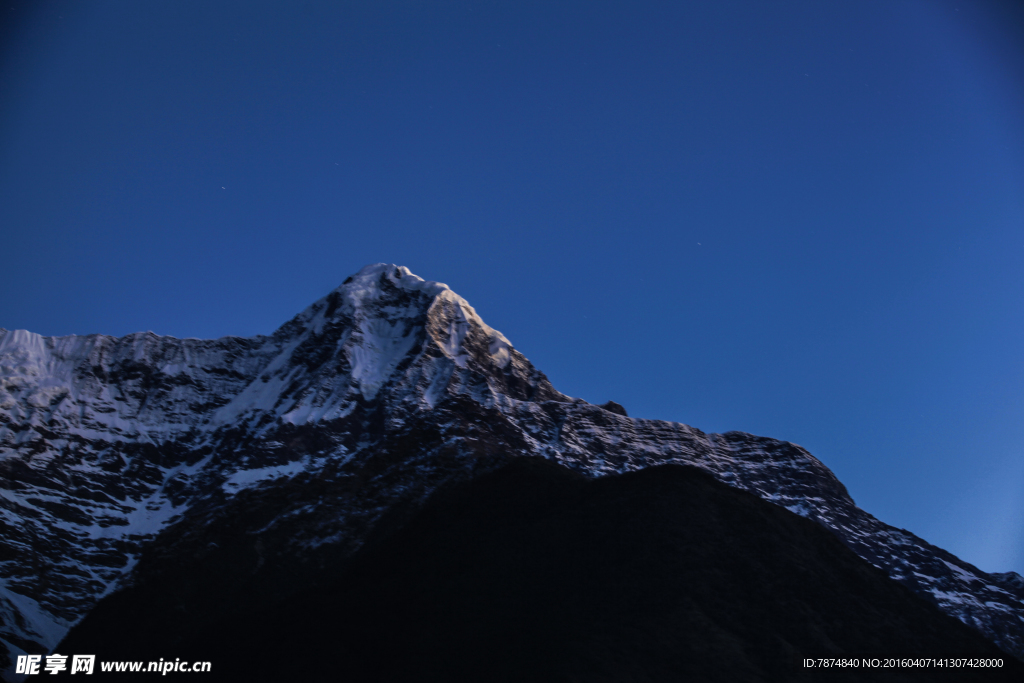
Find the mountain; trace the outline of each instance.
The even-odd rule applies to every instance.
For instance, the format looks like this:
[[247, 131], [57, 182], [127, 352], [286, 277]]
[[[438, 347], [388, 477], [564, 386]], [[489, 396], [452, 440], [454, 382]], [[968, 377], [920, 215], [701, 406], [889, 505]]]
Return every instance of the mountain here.
[[[137, 576], [161, 574], [161, 563], [189, 558], [225, 568], [246, 567], [245, 586], [283, 599], [304, 580], [318, 582], [318, 568], [351, 558], [371, 536], [405, 525], [438, 488], [474, 478], [525, 455], [545, 458], [591, 478], [671, 464], [696, 466], [726, 483], [818, 523], [863, 559], [1018, 657], [1024, 657], [1024, 583], [1017, 574], [989, 574], [859, 509], [835, 476], [818, 460], [794, 444], [737, 432], [710, 435], [682, 424], [628, 417], [618, 404], [597, 406], [563, 395], [498, 332], [487, 326], [468, 303], [443, 284], [424, 281], [400, 266], [370, 265], [268, 336], [211, 340], [179, 339], [154, 335], [42, 337], [25, 331], [0, 330], [0, 511], [0, 645], [11, 655], [50, 651], [100, 600]], [[243, 596], [226, 586], [203, 603], [210, 615], [233, 613]], [[192, 606], [186, 585], [180, 608]]]

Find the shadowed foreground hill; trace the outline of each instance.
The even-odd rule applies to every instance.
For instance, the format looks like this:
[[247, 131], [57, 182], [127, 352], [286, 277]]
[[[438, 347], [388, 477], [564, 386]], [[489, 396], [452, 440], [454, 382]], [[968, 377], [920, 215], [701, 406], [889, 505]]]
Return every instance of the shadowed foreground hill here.
[[[501, 469], [438, 492], [416, 516], [389, 535], [379, 534], [344, 569], [327, 567], [316, 588], [301, 590], [286, 602], [214, 623], [195, 623], [189, 633], [160, 633], [161, 609], [168, 599], [160, 585], [139, 584], [100, 604], [60, 647], [61, 652], [96, 652], [101, 659], [178, 657], [213, 661], [213, 672], [203, 680], [412, 681], [927, 681], [1024, 680], [1024, 665], [864, 562], [817, 524], [721, 483], [697, 468], [671, 465], [592, 480], [538, 458], [517, 458]], [[930, 656], [972, 655], [1004, 658], [1003, 670], [804, 670], [799, 663], [804, 657], [872, 654]], [[190, 578], [199, 583], [225, 580], [200, 573]]]

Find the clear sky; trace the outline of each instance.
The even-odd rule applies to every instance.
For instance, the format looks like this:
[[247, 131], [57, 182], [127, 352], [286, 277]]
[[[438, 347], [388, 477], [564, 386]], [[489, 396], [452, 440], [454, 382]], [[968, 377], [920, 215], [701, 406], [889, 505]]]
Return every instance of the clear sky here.
[[456, 289], [564, 392], [594, 402], [617, 400], [634, 416], [681, 421], [707, 431], [741, 430], [801, 443], [837, 473], [862, 508], [989, 571], [1024, 570], [1024, 17], [1012, 2], [921, 0], [746, 2], [377, 1], [348, 2], [165, 0], [8, 2], [0, 10], [0, 327], [57, 335], [141, 331], [192, 337], [266, 334], [367, 263], [392, 262]]

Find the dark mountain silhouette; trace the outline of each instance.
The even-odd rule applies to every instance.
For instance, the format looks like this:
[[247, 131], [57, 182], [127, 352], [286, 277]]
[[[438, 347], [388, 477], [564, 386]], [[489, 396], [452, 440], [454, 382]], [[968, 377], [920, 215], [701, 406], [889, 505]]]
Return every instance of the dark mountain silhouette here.
[[[151, 577], [142, 573], [136, 585], [104, 601], [60, 645], [64, 651], [99, 653], [104, 659], [177, 657], [214, 662], [213, 680], [474, 681], [1019, 681], [1024, 665], [860, 559], [821, 526], [719, 482], [699, 469], [671, 464], [593, 480], [539, 458], [513, 458], [505, 467], [440, 491], [403, 526], [376, 534], [352, 561], [322, 568], [285, 599], [251, 591], [247, 562], [214, 566], [182, 557]], [[803, 668], [804, 657], [950, 657], [1003, 658], [1002, 669], [836, 668], [825, 671]], [[234, 609], [208, 620], [202, 594], [237, 586]], [[177, 601], [192, 617], [184, 620], [165, 620]], [[168, 589], [175, 586], [198, 586], [187, 597]]]

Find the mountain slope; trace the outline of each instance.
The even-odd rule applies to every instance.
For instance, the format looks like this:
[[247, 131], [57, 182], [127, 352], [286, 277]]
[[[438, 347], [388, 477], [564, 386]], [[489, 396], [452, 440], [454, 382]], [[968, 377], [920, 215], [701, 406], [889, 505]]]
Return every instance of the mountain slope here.
[[[821, 672], [803, 667], [802, 659], [818, 657], [971, 656], [989, 659], [1003, 656], [993, 644], [866, 564], [819, 525], [720, 482], [698, 468], [670, 464], [594, 480], [539, 458], [515, 457], [499, 469], [436, 492], [422, 510], [396, 532], [376, 535], [347, 566], [325, 566], [318, 581], [269, 606], [265, 591], [240, 591], [256, 609], [231, 611], [209, 621], [194, 615], [190, 624], [168, 622], [179, 587], [204, 585], [209, 595], [239, 585], [237, 569], [224, 576], [208, 565], [178, 565], [160, 575], [143, 574], [134, 586], [101, 603], [61, 644], [62, 652], [96, 652], [102, 659], [159, 659], [173, 653], [186, 661], [212, 661], [211, 680], [329, 680], [342, 673], [345, 681], [724, 681], [822, 681]], [[1024, 675], [1024, 664], [1004, 656], [1003, 668], [982, 670], [851, 668], [826, 671], [828, 681], [1015, 681]]]
[[902, 530], [893, 529], [856, 507], [839, 481], [820, 461], [793, 444], [735, 432], [715, 436], [681, 424], [633, 418], [562, 395], [499, 333], [488, 327], [468, 304], [444, 285], [424, 281], [403, 268], [380, 263], [366, 268], [267, 337], [182, 340], [142, 333], [118, 339], [103, 336], [48, 338], [21, 331], [0, 330], [0, 598], [0, 642], [10, 654], [47, 651], [106, 594], [131, 576], [141, 556], [217, 555], [217, 536], [228, 530], [258, 567], [315, 565], [327, 556], [350, 557], [379, 524], [400, 524], [440, 485], [500, 466], [507, 454], [544, 456], [593, 478], [670, 463], [697, 465], [720, 479], [824, 525], [859, 555], [1018, 656], [1024, 656], [1024, 590], [1017, 575], [989, 575]]

